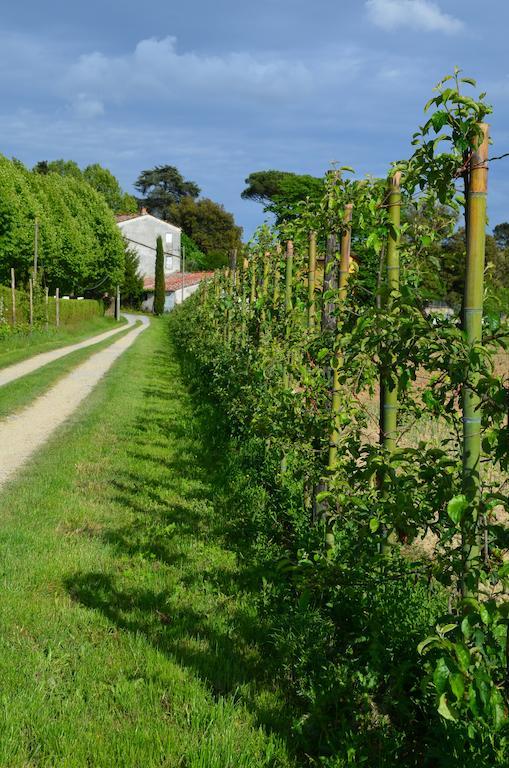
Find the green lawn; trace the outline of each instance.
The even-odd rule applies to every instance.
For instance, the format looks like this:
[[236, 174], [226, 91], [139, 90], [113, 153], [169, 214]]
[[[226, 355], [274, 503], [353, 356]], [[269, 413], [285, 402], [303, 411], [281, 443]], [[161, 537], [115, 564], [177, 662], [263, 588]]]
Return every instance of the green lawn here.
[[168, 338], [166, 320], [155, 320], [103, 379], [73, 422], [60, 431], [17, 480], [0, 497], [0, 568], [2, 573], [0, 607], [0, 766], [108, 767], [255, 768], [293, 765], [284, 735], [282, 705], [276, 684], [267, 673], [263, 649], [263, 629], [254, 610], [249, 591], [257, 586], [238, 564], [234, 547], [225, 533], [228, 527], [221, 505], [221, 453], [208, 430], [205, 415], [182, 384], [178, 363]]
[[[89, 337], [103, 333], [118, 327], [119, 323], [110, 317], [97, 317], [89, 320], [59, 328], [52, 328], [47, 331], [43, 330], [35, 330], [30, 335], [18, 334], [12, 334], [0, 340], [0, 368], [17, 363], [36, 354], [49, 351], [65, 346], [81, 342]], [[125, 319], [121, 319], [121, 323], [126, 323]]]
[[41, 368], [10, 383], [0, 387], [0, 418], [7, 416], [26, 406], [38, 396], [43, 393], [74, 368], [94, 354], [107, 347], [132, 330], [131, 326], [108, 338], [89, 347], [75, 351]]

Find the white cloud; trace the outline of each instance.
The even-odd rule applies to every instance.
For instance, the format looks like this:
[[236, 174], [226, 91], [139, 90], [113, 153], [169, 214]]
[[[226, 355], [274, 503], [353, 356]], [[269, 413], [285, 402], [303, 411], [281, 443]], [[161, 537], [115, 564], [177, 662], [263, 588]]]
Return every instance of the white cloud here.
[[77, 92], [95, 102], [125, 103], [131, 101], [159, 98], [169, 104], [177, 99], [193, 97], [206, 100], [214, 99], [220, 102], [262, 98], [266, 101], [285, 101], [299, 93], [309, 93], [313, 79], [311, 71], [302, 62], [286, 60], [277, 55], [255, 56], [249, 53], [227, 53], [221, 56], [178, 51], [176, 37], [168, 36], [162, 39], [146, 39], [139, 42], [132, 53], [114, 57], [98, 52], [83, 55], [67, 70], [62, 89], [70, 95]]
[[462, 30], [464, 25], [462, 21], [442, 11], [438, 5], [430, 0], [367, 0], [366, 5], [369, 18], [377, 26], [389, 31], [402, 27], [408, 27], [420, 30], [442, 32], [448, 34], [453, 34]]

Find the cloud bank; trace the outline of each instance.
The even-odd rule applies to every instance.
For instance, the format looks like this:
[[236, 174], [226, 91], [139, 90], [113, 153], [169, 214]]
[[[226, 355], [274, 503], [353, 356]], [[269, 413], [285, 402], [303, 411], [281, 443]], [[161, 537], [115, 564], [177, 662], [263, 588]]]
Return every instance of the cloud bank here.
[[441, 32], [447, 34], [454, 34], [460, 32], [464, 26], [462, 21], [442, 11], [437, 4], [428, 0], [367, 0], [366, 6], [369, 19], [377, 26], [389, 32], [403, 27], [407, 27], [419, 30], [433, 32]]

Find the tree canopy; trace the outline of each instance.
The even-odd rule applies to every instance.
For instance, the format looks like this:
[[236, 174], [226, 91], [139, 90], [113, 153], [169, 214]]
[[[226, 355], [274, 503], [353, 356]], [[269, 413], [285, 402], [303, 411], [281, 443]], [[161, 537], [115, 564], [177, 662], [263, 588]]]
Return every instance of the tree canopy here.
[[90, 186], [102, 195], [111, 209], [115, 214], [130, 213], [136, 212], [138, 205], [135, 197], [124, 192], [115, 176], [107, 169], [97, 163], [89, 165], [82, 170], [74, 160], [57, 159], [52, 161], [39, 161], [32, 169], [37, 173], [44, 176], [53, 173], [66, 177], [70, 177], [87, 182]]
[[32, 266], [34, 250], [34, 224], [37, 217], [39, 225], [39, 265], [45, 281], [52, 292], [57, 286], [64, 293], [99, 295], [123, 281], [125, 253], [124, 243], [113, 214], [104, 197], [73, 172], [64, 174], [50, 171], [43, 173], [30, 171], [21, 164], [0, 156], [0, 283], [9, 283], [11, 266], [15, 268], [18, 283], [26, 283]]
[[168, 207], [172, 204], [178, 204], [185, 198], [196, 199], [201, 191], [196, 183], [185, 179], [176, 167], [169, 165], [159, 165], [151, 169], [142, 171], [139, 175], [134, 186], [142, 195], [141, 202], [156, 216], [163, 219], [168, 219]]
[[207, 198], [196, 200], [191, 197], [185, 197], [179, 203], [175, 203], [169, 206], [168, 211], [169, 219], [183, 230], [186, 235], [192, 239], [207, 258], [201, 265], [203, 269], [214, 268], [227, 264], [229, 252], [234, 248], [241, 248], [242, 228], [236, 225], [232, 214], [226, 211], [223, 206]]
[[277, 224], [296, 216], [296, 205], [307, 199], [314, 201], [320, 200], [324, 193], [324, 180], [310, 175], [302, 175], [286, 171], [272, 170], [252, 172], [245, 180], [247, 186], [241, 194], [242, 199], [251, 200], [263, 204], [265, 211], [275, 214]]

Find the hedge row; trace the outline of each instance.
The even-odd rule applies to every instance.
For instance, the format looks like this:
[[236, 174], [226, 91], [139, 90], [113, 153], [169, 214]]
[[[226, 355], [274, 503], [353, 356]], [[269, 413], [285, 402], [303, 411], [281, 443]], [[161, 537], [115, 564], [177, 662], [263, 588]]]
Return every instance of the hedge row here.
[[[104, 313], [104, 304], [102, 300], [85, 299], [81, 300], [71, 299], [60, 299], [60, 325], [71, 325], [89, 320], [95, 317], [101, 317]], [[12, 311], [12, 296], [11, 289], [0, 285], [0, 323], [12, 325], [13, 320]], [[16, 290], [16, 325], [26, 325], [29, 321], [29, 295], [24, 291]], [[36, 292], [34, 303], [34, 323], [39, 324], [46, 322], [46, 308], [44, 294]], [[52, 325], [56, 325], [56, 299], [50, 295], [48, 305], [48, 322]]]
[[0, 155], [0, 283], [9, 284], [11, 267], [15, 268], [18, 285], [27, 286], [34, 257], [35, 224], [38, 220], [38, 265], [44, 281], [52, 294], [58, 286], [62, 293], [78, 295], [85, 293], [99, 295], [122, 283], [125, 263], [125, 247], [113, 213], [107, 204], [105, 198], [82, 179], [51, 173], [45, 175], [29, 170], [17, 161], [12, 161]]

